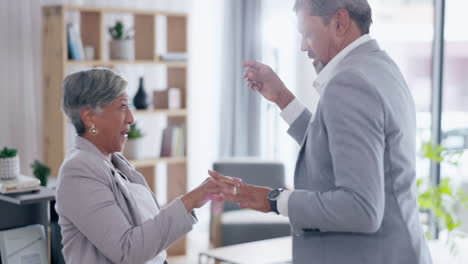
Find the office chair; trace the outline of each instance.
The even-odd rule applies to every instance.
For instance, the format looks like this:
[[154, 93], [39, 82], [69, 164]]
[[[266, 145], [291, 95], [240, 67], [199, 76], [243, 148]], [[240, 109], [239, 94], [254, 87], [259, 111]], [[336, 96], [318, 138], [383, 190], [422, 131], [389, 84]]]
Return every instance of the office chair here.
[[[215, 202], [213, 201], [211, 205], [210, 232], [210, 240], [211, 246], [216, 247], [225, 246], [267, 239], [291, 235], [291, 230], [288, 218], [274, 213], [264, 213], [248, 209], [240, 209], [238, 204], [229, 202]], [[285, 177], [284, 166], [281, 162], [268, 161], [252, 158], [232, 158], [218, 161], [213, 164], [213, 170], [227, 176], [236, 177], [242, 179], [244, 183], [275, 188], [285, 188]]]

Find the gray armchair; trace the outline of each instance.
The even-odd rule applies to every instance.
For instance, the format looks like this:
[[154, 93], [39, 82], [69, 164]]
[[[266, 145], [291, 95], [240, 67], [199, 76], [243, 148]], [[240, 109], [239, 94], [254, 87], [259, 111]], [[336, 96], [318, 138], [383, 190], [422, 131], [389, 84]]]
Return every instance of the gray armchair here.
[[[290, 235], [290, 227], [288, 218], [272, 213], [263, 213], [248, 209], [240, 209], [237, 204], [229, 202], [212, 202], [211, 207], [210, 232], [210, 238], [211, 246], [216, 247], [225, 246]], [[249, 158], [247, 159], [229, 159], [216, 162], [213, 165], [213, 170], [228, 176], [240, 178], [246, 183], [274, 188], [285, 188], [285, 183], [284, 166], [282, 163]]]

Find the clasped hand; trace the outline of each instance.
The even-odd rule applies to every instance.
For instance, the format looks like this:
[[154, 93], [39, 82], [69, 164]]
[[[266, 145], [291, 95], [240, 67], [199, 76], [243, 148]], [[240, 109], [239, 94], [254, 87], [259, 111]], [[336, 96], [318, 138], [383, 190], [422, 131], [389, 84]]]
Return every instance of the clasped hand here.
[[242, 180], [235, 178], [226, 176], [211, 170], [207, 172], [213, 178], [209, 179], [219, 188], [220, 192], [218, 196], [220, 198], [232, 202], [239, 203], [240, 208], [248, 208], [263, 212], [271, 212], [270, 204], [267, 198], [270, 188], [246, 184], [242, 182]]

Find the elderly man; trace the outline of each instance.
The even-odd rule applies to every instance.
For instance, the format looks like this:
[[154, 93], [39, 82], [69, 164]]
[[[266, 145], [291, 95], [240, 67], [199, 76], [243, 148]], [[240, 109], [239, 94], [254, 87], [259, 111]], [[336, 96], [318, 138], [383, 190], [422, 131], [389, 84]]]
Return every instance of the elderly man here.
[[[295, 190], [281, 190], [243, 184], [236, 186], [225, 184], [225, 197], [243, 206], [265, 212], [273, 211], [289, 218], [293, 234], [293, 263], [418, 264], [432, 263], [419, 221], [415, 180], [415, 109], [411, 93], [398, 67], [369, 35], [369, 29], [372, 22], [371, 9], [367, 0], [296, 0], [294, 9], [298, 17], [298, 30], [302, 37], [301, 50], [308, 53], [319, 73], [313, 85], [322, 95], [315, 115], [306, 108], [286, 87], [270, 67], [254, 61], [243, 63], [246, 68], [245, 76], [248, 86], [279, 106], [282, 111], [281, 115], [290, 126], [288, 132], [300, 146], [294, 177]], [[223, 176], [214, 172], [209, 173], [219, 181], [223, 181]]]

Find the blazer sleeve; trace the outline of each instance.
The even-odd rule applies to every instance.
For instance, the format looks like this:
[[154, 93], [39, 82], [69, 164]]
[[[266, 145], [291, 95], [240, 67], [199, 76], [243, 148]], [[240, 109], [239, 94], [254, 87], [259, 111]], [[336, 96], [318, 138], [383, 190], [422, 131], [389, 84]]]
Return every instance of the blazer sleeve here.
[[304, 109], [304, 110], [299, 116], [291, 125], [288, 130], [288, 134], [300, 145], [301, 145], [305, 137], [309, 123], [312, 117], [312, 113], [309, 109], [305, 108]]
[[374, 233], [379, 229], [382, 221], [385, 201], [384, 186], [384, 150], [385, 146], [384, 127], [385, 113], [383, 103], [376, 89], [370, 85], [363, 75], [353, 72], [343, 72], [331, 79], [323, 95], [321, 104], [323, 121], [328, 135], [330, 153], [332, 161], [332, 169], [335, 182], [335, 188], [324, 192], [319, 192], [304, 190], [296, 190], [291, 193], [288, 202], [288, 208], [291, 225], [295, 231], [307, 229], [319, 229], [320, 231]]
[[108, 173], [103, 166], [96, 168], [89, 165], [92, 161], [67, 163], [61, 170], [61, 181], [57, 194], [57, 208], [60, 216], [68, 218], [85, 237], [105, 256], [115, 263], [137, 264], [146, 262], [168, 247], [178, 239], [192, 229], [192, 221], [180, 199], [176, 199], [166, 207], [162, 209], [158, 215], [152, 219], [145, 222], [140, 226], [133, 226], [129, 223], [122, 210], [117, 203], [109, 182], [106, 178]]

